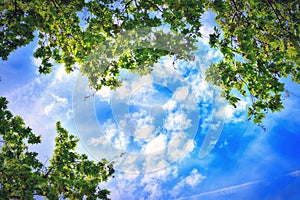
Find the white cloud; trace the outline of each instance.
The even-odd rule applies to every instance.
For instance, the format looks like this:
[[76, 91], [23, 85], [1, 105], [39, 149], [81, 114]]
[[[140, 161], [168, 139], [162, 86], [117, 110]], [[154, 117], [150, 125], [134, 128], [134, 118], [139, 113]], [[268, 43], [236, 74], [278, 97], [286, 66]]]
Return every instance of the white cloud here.
[[121, 99], [119, 100], [124, 100], [129, 99], [131, 91], [130, 84], [128, 81], [124, 81], [122, 84], [122, 86], [116, 89], [117, 90], [113, 92], [114, 98]]
[[88, 143], [90, 145], [95, 146], [93, 147], [100, 145], [109, 145], [109, 144], [118, 149], [122, 150], [126, 150], [127, 146], [129, 143], [129, 136], [124, 133], [125, 132], [120, 131], [116, 124], [111, 121], [112, 120], [108, 120], [103, 124], [101, 126], [102, 131], [103, 129], [103, 135], [105, 136], [93, 137], [89, 138]]
[[170, 162], [177, 161], [179, 160], [177, 159], [182, 159], [182, 158], [193, 150], [195, 146], [193, 138], [191, 139], [188, 138], [187, 133], [181, 132], [177, 133], [174, 133], [172, 138], [170, 140], [167, 147], [167, 152], [168, 160], [172, 161]]
[[146, 199], [144, 198], [151, 199], [162, 199], [168, 195], [168, 191], [165, 188], [165, 184], [169, 183], [170, 179], [176, 178], [178, 174], [178, 166], [171, 165], [152, 172], [142, 173], [121, 172], [116, 174], [116, 178], [107, 183], [103, 183], [103, 188], [107, 188], [111, 191], [117, 191], [110, 194], [111, 199]]
[[179, 173], [178, 167], [176, 166], [172, 167], [175, 168], [171, 171], [173, 172], [171, 173], [174, 178], [177, 178]]
[[158, 183], [154, 181], [149, 183], [144, 187], [144, 188], [143, 192], [147, 194], [147, 199], [151, 200], [155, 200], [161, 198], [162, 194], [162, 188], [161, 188], [162, 186]]
[[206, 54], [205, 59], [206, 62], [211, 62], [212, 59], [221, 59], [223, 57], [222, 53], [218, 50], [210, 49], [208, 53]]
[[195, 187], [197, 185], [206, 178], [206, 177], [200, 174], [197, 169], [193, 169], [190, 175], [191, 176], [186, 177], [185, 180], [186, 184], [191, 187]]
[[124, 132], [120, 131], [118, 137], [117, 136], [113, 142], [115, 148], [116, 147], [118, 149], [122, 150], [126, 150], [129, 143], [129, 139], [128, 134], [127, 136]]
[[175, 99], [180, 100], [178, 101], [182, 101], [186, 99], [189, 93], [189, 87], [187, 86], [183, 86], [178, 88], [177, 89], [174, 93], [173, 96], [174, 94]]
[[171, 112], [177, 108], [178, 104], [178, 102], [172, 98], [170, 99], [163, 105], [163, 109], [168, 110], [166, 111]]
[[143, 174], [143, 177], [141, 179], [141, 183], [146, 185], [148, 183], [154, 180], [164, 182], [162, 181], [167, 181], [169, 180], [171, 175], [174, 177], [177, 177], [178, 173], [178, 166], [172, 165], [169, 166], [156, 171]]
[[139, 127], [144, 127], [150, 125], [152, 122], [152, 118], [146, 110], [142, 109], [140, 109], [140, 112], [136, 112], [130, 113], [130, 119], [135, 122], [136, 122], [136, 126]]
[[98, 91], [97, 90], [96, 95], [100, 97], [100, 99], [109, 103], [110, 103], [110, 99], [111, 95], [112, 92], [110, 88], [106, 86], [105, 86], [101, 88], [102, 89]]
[[41, 65], [42, 61], [42, 59], [40, 58], [31, 57], [32, 64], [37, 67], [39, 67]]
[[112, 140], [114, 137], [118, 136], [119, 132], [119, 131], [115, 123], [114, 123], [110, 120], [109, 120], [105, 122], [101, 127], [105, 136], [108, 140]]
[[168, 130], [173, 132], [176, 131], [180, 131], [188, 129], [191, 125], [191, 119], [188, 119], [185, 113], [178, 111], [174, 112], [176, 113], [169, 113], [166, 120], [165, 121], [164, 127]]
[[72, 109], [68, 109], [66, 115], [68, 120], [74, 119], [72, 118], [74, 117], [73, 114], [74, 114]]
[[127, 80], [122, 82], [122, 86], [116, 89], [116, 90], [114, 93], [115, 96], [114, 97], [120, 100], [126, 100], [128, 101], [133, 92], [138, 89], [142, 86], [147, 85], [153, 83], [152, 75], [138, 76], [136, 74], [128, 73], [128, 75], [123, 78]]
[[49, 114], [53, 109], [55, 105], [56, 104], [52, 103], [48, 105], [44, 108], [44, 111], [47, 116], [48, 114], [49, 116]]
[[192, 92], [193, 96], [194, 95], [198, 102], [206, 102], [211, 103], [214, 97], [215, 92], [216, 88], [212, 87], [204, 78], [201, 74], [193, 74], [191, 75], [190, 76], [190, 81]]
[[[54, 109], [59, 109], [57, 108], [63, 107], [63, 108], [67, 106], [68, 104], [68, 100], [67, 98], [63, 98], [53, 94], [51, 95], [54, 99], [54, 102], [51, 102], [49, 105], [45, 106], [44, 111], [45, 115], [48, 116], [52, 111], [53, 113]], [[68, 118], [68, 114], [67, 112], [67, 116]]]
[[159, 92], [154, 88], [152, 82], [151, 84], [141, 85], [137, 87], [139, 88], [133, 88], [133, 90], [130, 97], [130, 104], [137, 105], [148, 105], [152, 103], [150, 102], [154, 100], [151, 99], [151, 96]]
[[163, 134], [160, 134], [148, 143], [141, 149], [143, 149], [143, 153], [147, 154], [159, 151], [165, 148], [167, 143], [167, 136]]
[[193, 188], [198, 185], [204, 180], [207, 178], [200, 173], [199, 173], [197, 169], [193, 169], [190, 174], [189, 176], [185, 177], [176, 185], [175, 186], [171, 192], [170, 192], [172, 197], [178, 197], [178, 196], [181, 192], [184, 189], [188, 189]]
[[56, 95], [52, 94], [52, 96], [55, 100], [58, 104], [59, 102], [59, 105], [64, 107], [65, 106], [68, 104], [68, 99], [66, 98], [60, 97]]
[[96, 146], [97, 146], [103, 143], [103, 139], [105, 138], [102, 137], [93, 137], [89, 139], [89, 145]]
[[250, 103], [249, 101], [243, 99], [239, 101], [236, 105], [236, 108], [231, 105], [228, 104], [224, 99], [220, 98], [219, 105], [216, 105], [216, 108], [214, 114], [217, 118], [222, 119], [224, 119], [224, 122], [238, 123], [238, 122], [245, 121], [247, 116], [246, 117], [247, 112], [247, 108]]
[[55, 79], [57, 79], [57, 81], [61, 81], [66, 78], [68, 78], [69, 75], [67, 74], [65, 70], [64, 65], [60, 65], [56, 71], [55, 74]]
[[142, 128], [137, 127], [134, 133], [134, 140], [137, 141], [137, 142], [142, 140], [143, 141], [149, 141], [149, 139], [152, 139], [154, 135], [153, 133], [154, 129], [154, 126], [147, 126], [145, 127], [140, 127]]
[[137, 154], [132, 154], [129, 152], [125, 152], [125, 155], [120, 158], [115, 159], [115, 163], [114, 165], [116, 169], [123, 173], [134, 174], [138, 174], [142, 173], [141, 166], [139, 165], [143, 164], [139, 162], [142, 160], [140, 156]]

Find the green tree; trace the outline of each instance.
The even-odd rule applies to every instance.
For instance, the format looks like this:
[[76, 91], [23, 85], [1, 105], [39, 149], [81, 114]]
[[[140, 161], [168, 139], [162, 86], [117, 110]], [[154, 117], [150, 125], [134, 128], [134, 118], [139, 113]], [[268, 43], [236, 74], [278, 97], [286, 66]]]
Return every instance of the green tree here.
[[[248, 115], [249, 119], [253, 117], [255, 123], [260, 124], [268, 111], [278, 111], [283, 108], [282, 101], [284, 94], [284, 83], [280, 82], [281, 77], [287, 78], [289, 74], [294, 82], [300, 83], [300, 22], [300, 6], [299, 1], [261, 0], [263, 1], [238, 1], [236, 0], [226, 1], [217, 0], [207, 5], [217, 14], [216, 20], [219, 24], [219, 28], [215, 28], [215, 33], [210, 35], [210, 45], [220, 49], [225, 58], [220, 62], [211, 66], [207, 73], [209, 80], [223, 88], [223, 94], [230, 103], [235, 106], [239, 99], [233, 89], [244, 96], [251, 96], [252, 104], [248, 109]], [[240, 55], [240, 59], [236, 58]]]
[[[165, 0], [95, 0], [87, 1], [81, 0], [73, 1], [51, 0], [8, 0], [1, 4], [1, 28], [0, 56], [4, 59], [17, 48], [28, 43], [34, 39], [34, 32], [37, 31], [40, 47], [35, 51], [34, 56], [43, 60], [39, 69], [40, 73], [50, 73], [52, 65], [51, 59], [58, 63], [64, 63], [67, 72], [72, 72], [75, 63], [82, 65], [81, 71], [88, 76], [91, 86], [98, 90], [104, 85], [114, 88], [121, 84], [118, 76], [121, 68], [142, 74], [151, 73], [151, 67], [161, 56], [172, 55], [180, 59], [191, 59], [190, 52], [193, 48], [185, 48], [186, 52], [161, 51], [155, 48], [129, 50], [121, 55], [115, 52], [109, 52], [110, 57], [100, 62], [91, 62], [90, 57], [104, 41], [112, 41], [125, 30], [133, 30], [145, 27], [168, 27], [172, 30], [183, 35], [183, 42], [187, 38], [199, 38], [201, 25], [200, 20], [205, 10], [211, 10], [217, 14], [215, 19], [219, 25], [210, 36], [211, 47], [217, 48], [224, 54], [224, 59], [218, 63], [212, 64], [207, 73], [207, 80], [223, 88], [223, 95], [234, 107], [239, 100], [239, 94], [252, 97], [252, 104], [248, 109], [249, 118], [254, 118], [254, 122], [260, 124], [268, 111], [278, 111], [283, 108], [282, 101], [284, 89], [284, 85], [279, 79], [290, 75], [294, 81], [299, 83], [300, 78], [299, 67], [299, 30], [300, 14], [298, 1], [264, 0], [260, 1], [222, 0], [191, 0], [187, 1]], [[126, 43], [114, 43], [123, 46]]]
[[60, 122], [56, 123], [57, 134], [54, 153], [50, 161], [49, 165], [45, 166], [42, 162], [37, 159], [38, 152], [29, 151], [28, 145], [37, 144], [41, 143], [41, 136], [35, 135], [29, 127], [26, 127], [22, 118], [18, 116], [13, 116], [7, 108], [7, 101], [4, 97], [0, 97], [0, 136], [1, 142], [0, 151], [0, 197], [4, 199], [33, 199], [37, 196], [43, 196], [49, 199], [57, 199], [60, 197], [71, 199], [98, 199], [108, 199], [109, 191], [98, 187], [99, 183], [107, 180], [114, 172], [112, 163], [104, 159], [97, 163], [88, 159], [85, 154], [81, 155], [74, 151], [78, 140], [75, 136], [69, 134], [66, 130], [62, 128]]

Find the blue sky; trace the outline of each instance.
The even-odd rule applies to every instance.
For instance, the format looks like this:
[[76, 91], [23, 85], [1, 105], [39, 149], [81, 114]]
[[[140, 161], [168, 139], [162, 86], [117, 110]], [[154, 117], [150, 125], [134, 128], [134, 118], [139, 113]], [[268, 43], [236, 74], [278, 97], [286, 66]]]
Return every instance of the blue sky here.
[[[283, 80], [291, 95], [283, 101], [285, 107], [281, 112], [269, 114], [264, 121], [267, 131], [265, 132], [251, 122], [246, 121], [246, 110], [250, 99], [242, 99], [236, 110], [218, 95], [221, 90], [204, 81], [204, 74], [210, 62], [214, 62], [222, 58], [219, 52], [209, 48], [206, 37], [198, 43], [199, 50], [195, 54], [196, 58], [194, 62], [177, 62], [173, 67], [171, 58], [165, 57], [156, 65], [152, 74], [143, 77], [123, 72], [124, 81], [122, 87], [113, 92], [106, 88], [96, 93], [95, 97], [84, 100], [84, 96], [93, 93], [89, 89], [85, 78], [77, 72], [65, 74], [63, 66], [55, 66], [51, 74], [41, 75], [37, 73], [38, 60], [34, 59], [32, 55], [37, 45], [35, 41], [11, 54], [7, 62], [0, 61], [0, 95], [7, 97], [10, 103], [9, 108], [15, 115], [21, 115], [29, 126], [38, 134], [43, 135], [43, 144], [31, 147], [40, 153], [39, 158], [44, 161], [49, 158], [54, 147], [55, 129], [55, 121], [61, 121], [64, 127], [81, 139], [77, 151], [89, 154], [90, 158], [97, 160], [103, 157], [115, 160], [116, 175], [108, 182], [100, 185], [111, 190], [111, 199], [272, 199], [300, 199], [300, 193], [298, 189], [300, 182], [300, 131], [300, 86], [288, 80]], [[207, 14], [203, 17], [204, 26], [202, 31], [205, 36], [212, 30], [211, 15]], [[125, 153], [122, 157], [118, 157], [121, 153]]]

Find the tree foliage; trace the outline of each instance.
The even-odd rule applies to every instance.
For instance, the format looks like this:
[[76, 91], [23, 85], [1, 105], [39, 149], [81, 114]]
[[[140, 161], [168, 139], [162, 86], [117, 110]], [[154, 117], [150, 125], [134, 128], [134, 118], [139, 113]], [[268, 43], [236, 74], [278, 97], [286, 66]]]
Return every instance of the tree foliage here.
[[[130, 50], [121, 55], [115, 52], [110, 52], [110, 58], [98, 63], [89, 62], [90, 58], [104, 41], [110, 41], [126, 30], [133, 30], [146, 27], [168, 27], [173, 31], [181, 34], [186, 38], [198, 38], [202, 36], [200, 32], [201, 25], [200, 20], [203, 13], [207, 10], [212, 10], [216, 15], [215, 19], [219, 25], [210, 36], [210, 46], [218, 49], [224, 54], [224, 59], [218, 63], [212, 64], [207, 73], [208, 80], [223, 88], [223, 94], [234, 107], [239, 100], [239, 94], [252, 97], [252, 104], [248, 109], [249, 118], [254, 117], [254, 123], [260, 123], [268, 111], [277, 111], [283, 108], [282, 101], [284, 89], [284, 85], [279, 79], [290, 75], [294, 81], [299, 83], [299, 24], [300, 20], [299, 2], [291, 0], [286, 1], [276, 0], [249, 1], [233, 0], [191, 0], [187, 1], [165, 0], [96, 0], [86, 1], [82, 0], [72, 1], [50, 0], [9, 0], [1, 5], [1, 30], [0, 55], [4, 60], [15, 49], [32, 41], [34, 37], [34, 31], [38, 30], [39, 48], [35, 51], [34, 56], [43, 60], [39, 69], [40, 73], [50, 73], [53, 62], [64, 64], [67, 72], [73, 71], [75, 63], [82, 65], [81, 71], [89, 77], [91, 86], [98, 90], [104, 85], [114, 88], [121, 84], [118, 76], [121, 69], [126, 69], [143, 74], [151, 72], [151, 67], [161, 56], [170, 55], [186, 59], [191, 58], [190, 53], [191, 48], [186, 48], [187, 52], [161, 51], [154, 47], [146, 49]], [[123, 46], [126, 43], [114, 43]]]
[[57, 136], [55, 140], [55, 150], [50, 162], [47, 166], [37, 159], [38, 153], [30, 151], [27, 146], [41, 143], [41, 136], [35, 135], [29, 127], [26, 127], [22, 118], [18, 116], [13, 116], [11, 112], [7, 109], [7, 101], [4, 97], [0, 97], [0, 137], [1, 141], [0, 152], [0, 197], [6, 199], [33, 199], [37, 196], [43, 196], [49, 199], [57, 199], [60, 197], [71, 199], [98, 199], [108, 199], [109, 191], [98, 187], [99, 183], [107, 180], [114, 172], [112, 163], [104, 159], [97, 163], [88, 159], [87, 154], [80, 155], [74, 151], [78, 140], [75, 136], [71, 135], [61, 126], [60, 122], [56, 123], [57, 132]]
[[[252, 100], [252, 104], [248, 109], [248, 117], [254, 117], [254, 123], [261, 123], [265, 115], [269, 111], [280, 111], [283, 107], [282, 100], [284, 89], [284, 83], [280, 82], [280, 78], [291, 75], [293, 81], [300, 83], [300, 25], [300, 5], [298, 1], [275, 1], [271, 0], [255, 1], [224, 1], [218, 0], [208, 5], [217, 15], [216, 20], [220, 26], [214, 33], [210, 35], [210, 43], [212, 47], [217, 47], [224, 54], [224, 58], [221, 62], [212, 65], [207, 73], [209, 80], [222, 87], [224, 96], [234, 105], [240, 100], [232, 91], [234, 87], [243, 96], [249, 95]], [[238, 60], [237, 55], [243, 57]]]

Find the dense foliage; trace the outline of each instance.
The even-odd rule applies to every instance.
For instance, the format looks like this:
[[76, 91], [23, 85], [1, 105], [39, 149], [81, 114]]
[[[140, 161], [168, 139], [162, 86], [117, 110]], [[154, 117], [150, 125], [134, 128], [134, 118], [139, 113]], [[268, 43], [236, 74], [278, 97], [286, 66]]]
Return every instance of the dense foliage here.
[[[211, 35], [210, 42], [211, 46], [219, 48], [224, 55], [224, 59], [220, 62], [212, 65], [207, 73], [208, 79], [212, 81], [223, 88], [224, 95], [234, 106], [240, 99], [234, 94], [232, 89], [236, 89], [239, 93], [245, 96], [250, 96], [252, 100], [252, 104], [248, 109], [248, 117], [254, 117], [254, 123], [261, 123], [266, 114], [269, 110], [273, 112], [283, 109], [282, 100], [284, 90], [284, 83], [280, 82], [281, 77], [287, 78], [290, 74], [293, 81], [300, 83], [300, 16], [300, 6], [299, 1], [274, 1], [270, 0], [256, 1], [216, 1], [209, 5], [217, 15], [216, 20], [220, 26], [220, 30], [216, 29], [215, 33]], [[238, 59], [236, 55], [240, 55], [242, 58]]]
[[216, 13], [216, 21], [219, 25], [210, 36], [211, 47], [217, 48], [224, 54], [224, 59], [218, 63], [212, 64], [207, 73], [208, 80], [223, 88], [223, 94], [234, 107], [239, 100], [239, 94], [252, 97], [252, 104], [248, 109], [249, 118], [254, 117], [254, 123], [260, 123], [268, 111], [277, 111], [283, 108], [282, 101], [284, 89], [284, 84], [280, 82], [280, 78], [290, 75], [295, 82], [300, 82], [299, 53], [299, 26], [300, 20], [299, 1], [264, 0], [260, 1], [222, 0], [192, 0], [186, 1], [164, 0], [94, 0], [88, 1], [80, 0], [72, 1], [50, 0], [9, 0], [1, 4], [1, 30], [0, 55], [4, 60], [15, 49], [28, 43], [34, 39], [34, 33], [37, 29], [40, 47], [35, 51], [34, 56], [43, 60], [39, 69], [40, 73], [50, 73], [53, 61], [64, 64], [67, 72], [73, 71], [75, 63], [80, 63], [82, 72], [88, 76], [92, 87], [98, 90], [104, 85], [114, 88], [121, 84], [118, 76], [121, 69], [126, 69], [143, 74], [151, 72], [151, 67], [161, 56], [170, 55], [180, 58], [191, 58], [189, 51], [195, 48], [187, 48], [187, 53], [162, 50], [155, 48], [129, 50], [121, 55], [110, 51], [110, 57], [102, 62], [86, 62], [88, 57], [96, 51], [103, 42], [111, 40], [126, 30], [133, 30], [146, 27], [168, 27], [173, 31], [182, 35], [187, 38], [199, 38], [201, 25], [200, 20], [203, 13], [207, 10], [211, 10]]
[[78, 141], [75, 136], [71, 135], [57, 122], [57, 136], [55, 142], [55, 146], [54, 153], [48, 164], [44, 164], [37, 159], [38, 153], [28, 150], [28, 145], [32, 145], [41, 143], [41, 137], [34, 134], [30, 128], [25, 126], [22, 118], [18, 116], [13, 116], [11, 112], [7, 109], [7, 100], [1, 96], [0, 101], [0, 195], [1, 199], [34, 199], [34, 197], [41, 196], [51, 199], [57, 199], [60, 197], [71, 199], [98, 199], [108, 199], [109, 191], [98, 187], [99, 183], [107, 180], [114, 172], [111, 162], [104, 159], [97, 163], [88, 159], [85, 154], [81, 155], [75, 152], [74, 150]]

